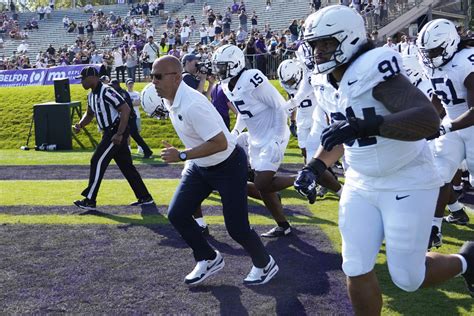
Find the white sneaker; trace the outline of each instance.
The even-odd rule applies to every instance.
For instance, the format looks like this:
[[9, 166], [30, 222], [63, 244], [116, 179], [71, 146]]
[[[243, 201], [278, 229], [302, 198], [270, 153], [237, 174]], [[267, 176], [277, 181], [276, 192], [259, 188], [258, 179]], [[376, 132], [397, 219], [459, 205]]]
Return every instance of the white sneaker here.
[[276, 274], [279, 270], [278, 266], [272, 256], [270, 256], [270, 261], [265, 268], [258, 268], [253, 266], [250, 272], [244, 280], [244, 284], [249, 285], [261, 285], [266, 283], [270, 281]]
[[144, 154], [143, 150], [139, 145], [137, 148], [137, 154]]
[[216, 258], [213, 260], [203, 260], [198, 262], [192, 272], [188, 274], [185, 278], [185, 283], [190, 285], [194, 285], [199, 283], [203, 281], [208, 277], [222, 269], [225, 265], [224, 260], [219, 251], [216, 251]]

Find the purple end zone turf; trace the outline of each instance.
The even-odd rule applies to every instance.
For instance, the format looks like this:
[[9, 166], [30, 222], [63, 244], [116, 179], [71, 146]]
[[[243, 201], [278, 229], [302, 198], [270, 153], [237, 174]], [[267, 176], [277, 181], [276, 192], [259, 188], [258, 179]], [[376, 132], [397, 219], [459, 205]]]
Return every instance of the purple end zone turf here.
[[[278, 264], [281, 272], [268, 284], [260, 287], [247, 287], [242, 284], [242, 280], [250, 270], [251, 262], [242, 249], [230, 238], [222, 225], [211, 225], [210, 243], [222, 253], [226, 262], [225, 268], [199, 286], [190, 288], [183, 283], [183, 277], [193, 269], [194, 263], [190, 250], [170, 225], [143, 225], [137, 224], [71, 226], [67, 225], [0, 225], [0, 243], [2, 247], [2, 258], [0, 262], [0, 309], [5, 313], [48, 313], [55, 312], [78, 313], [129, 313], [218, 314], [229, 315], [262, 314], [305, 314], [344, 315], [353, 314], [346, 293], [340, 255], [333, 250], [329, 241], [318, 228], [307, 226], [297, 227], [293, 236], [263, 242]], [[257, 226], [258, 233], [268, 230], [271, 226]]]

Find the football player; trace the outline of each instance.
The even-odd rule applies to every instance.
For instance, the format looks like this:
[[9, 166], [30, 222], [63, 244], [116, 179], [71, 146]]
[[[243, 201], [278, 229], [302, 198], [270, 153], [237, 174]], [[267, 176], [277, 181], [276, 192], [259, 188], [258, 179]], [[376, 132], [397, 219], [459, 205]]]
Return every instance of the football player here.
[[220, 47], [216, 50], [211, 59], [214, 70], [221, 82], [223, 90], [227, 97], [239, 112], [233, 132], [238, 134], [247, 128], [249, 135], [249, 157], [251, 167], [255, 170], [254, 184], [259, 191], [266, 206], [270, 211], [278, 225], [268, 232], [261, 234], [265, 237], [277, 237], [291, 234], [291, 228], [284, 214], [277, 192], [292, 185], [295, 176], [275, 176], [276, 172], [281, 164], [290, 134], [287, 122], [287, 113], [283, 107], [285, 100], [262, 72], [256, 69], [245, 69], [245, 56], [241, 49], [236, 46], [228, 44]]
[[[313, 156], [319, 146], [319, 140], [323, 129], [328, 126], [325, 112], [317, 104], [316, 97], [310, 83], [310, 69], [297, 59], [289, 59], [282, 62], [279, 66], [277, 71], [280, 84], [290, 96], [290, 102], [295, 103], [296, 109], [296, 119], [298, 146], [300, 147], [305, 163]], [[340, 195], [342, 187], [338, 182], [336, 177], [331, 181], [329, 178], [329, 188], [333, 191]], [[319, 187], [317, 190], [317, 196], [323, 196], [327, 192], [327, 188]]]
[[[461, 163], [465, 158], [468, 170], [472, 173], [474, 169], [474, 129], [469, 118], [469, 114], [474, 106], [474, 48], [469, 48], [462, 42], [454, 24], [450, 21], [445, 19], [437, 19], [427, 23], [420, 32], [417, 41], [427, 73], [432, 85], [435, 95], [432, 100], [434, 104], [439, 104], [446, 113], [440, 128], [439, 135], [445, 135], [435, 140], [435, 163], [445, 184], [441, 189], [435, 216], [442, 217], [452, 191], [451, 182]], [[461, 203], [447, 206], [452, 213], [444, 218], [445, 222], [463, 225], [468, 223], [469, 219]]]
[[345, 6], [335, 5], [326, 7], [306, 18], [304, 38], [312, 47], [315, 61], [315, 73], [326, 75], [326, 84], [336, 89], [334, 104], [323, 104], [331, 117], [332, 124], [322, 132], [321, 145], [314, 157], [300, 172], [295, 182], [295, 189], [305, 195], [314, 190], [314, 184], [321, 181], [320, 174], [344, 154], [347, 165], [346, 180], [339, 207], [339, 227], [342, 238], [342, 268], [347, 277], [348, 292], [356, 315], [380, 315], [382, 308], [382, 296], [374, 270], [377, 255], [384, 239], [389, 272], [394, 284], [406, 291], [415, 291], [421, 286], [429, 286], [442, 282], [462, 273], [470, 290], [474, 295], [474, 242], [465, 243], [459, 254], [445, 255], [431, 252], [426, 254], [432, 219], [441, 181], [436, 171], [431, 153], [425, 139], [439, 128], [439, 118], [433, 106], [420, 90], [413, 86], [404, 74], [402, 62], [399, 53], [389, 48], [376, 48], [367, 38], [363, 18], [355, 11]]
[[[435, 100], [434, 104], [440, 103], [434, 93], [431, 82], [425, 73], [421, 64], [420, 56], [416, 55], [403, 55], [403, 65], [407, 75], [413, 85], [417, 87], [431, 100]], [[430, 237], [428, 245], [428, 251], [433, 247], [439, 248], [442, 244], [442, 234], [441, 230], [445, 206], [443, 196], [444, 184], [440, 189], [440, 195], [438, 199], [437, 207], [434, 215]], [[448, 205], [448, 209], [453, 210], [462, 210], [463, 206], [458, 200], [459, 196], [450, 188], [451, 193], [449, 197]], [[435, 141], [430, 141], [429, 144], [431, 150], [434, 155], [435, 162], [435, 166], [438, 158], [440, 159], [438, 155], [435, 155], [436, 151]], [[443, 161], [442, 159], [438, 163], [442, 165]], [[445, 114], [444, 110], [440, 114], [444, 115]], [[427, 138], [431, 139], [432, 137]]]

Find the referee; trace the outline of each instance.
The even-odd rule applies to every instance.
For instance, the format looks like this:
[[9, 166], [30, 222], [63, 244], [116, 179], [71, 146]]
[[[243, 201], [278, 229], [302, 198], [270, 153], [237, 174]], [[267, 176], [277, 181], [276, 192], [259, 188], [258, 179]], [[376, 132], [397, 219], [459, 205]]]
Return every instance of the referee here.
[[103, 132], [102, 138], [91, 159], [90, 174], [88, 186], [81, 194], [86, 198], [74, 201], [75, 205], [83, 209], [90, 210], [96, 210], [96, 199], [102, 179], [111, 159], [115, 159], [116, 163], [132, 188], [138, 200], [130, 204], [136, 206], [154, 203], [140, 175], [133, 164], [130, 151], [128, 147], [127, 140], [129, 134], [128, 121], [130, 113], [130, 108], [122, 97], [111, 87], [100, 82], [97, 69], [93, 67], [84, 67], [77, 79], [81, 79], [82, 87], [87, 90], [91, 89], [88, 95], [88, 107], [86, 112], [78, 123], [73, 126], [75, 133], [79, 133], [81, 129], [92, 121], [95, 115], [98, 126]]
[[268, 254], [256, 232], [250, 227], [248, 218], [247, 183], [247, 158], [243, 149], [236, 145], [236, 140], [229, 132], [218, 112], [204, 95], [188, 86], [182, 79], [182, 67], [178, 59], [172, 56], [163, 56], [154, 62], [151, 75], [158, 94], [164, 98], [173, 126], [186, 149], [181, 152], [164, 141], [166, 148], [162, 150], [161, 157], [167, 163], [191, 160], [189, 166], [185, 171], [169, 205], [168, 219], [191, 248], [197, 263], [193, 271], [185, 277], [185, 284], [197, 284], [224, 267], [224, 260], [221, 254], [212, 248], [201, 233], [199, 226], [193, 219], [192, 215], [196, 209], [213, 190], [217, 190], [221, 196], [225, 224], [230, 236], [246, 250], [252, 259], [253, 266], [249, 274], [244, 280], [244, 284], [255, 285], [267, 283], [278, 271], [278, 267], [274, 259]]

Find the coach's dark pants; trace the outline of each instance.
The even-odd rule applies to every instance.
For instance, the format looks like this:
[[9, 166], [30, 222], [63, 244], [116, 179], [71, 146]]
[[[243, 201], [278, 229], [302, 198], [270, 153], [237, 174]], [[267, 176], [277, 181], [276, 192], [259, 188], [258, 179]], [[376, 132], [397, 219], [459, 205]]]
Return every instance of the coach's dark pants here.
[[111, 140], [112, 136], [116, 133], [116, 128], [109, 128], [104, 131], [102, 138], [91, 159], [89, 185], [82, 193], [83, 196], [95, 201], [105, 172], [111, 160], [114, 159], [122, 173], [129, 183], [137, 198], [138, 199], [148, 197], [149, 193], [140, 175], [133, 164], [130, 151], [128, 147], [127, 140], [129, 133], [128, 126], [123, 135], [122, 142], [120, 145], [114, 145]]
[[248, 219], [247, 180], [247, 158], [243, 149], [237, 146], [229, 158], [216, 166], [207, 168], [199, 167], [192, 163], [185, 172], [169, 206], [168, 219], [181, 235], [186, 242], [192, 249], [196, 261], [215, 258], [215, 252], [204, 238], [198, 225], [192, 216], [195, 211], [213, 190], [217, 190], [221, 197], [225, 224], [230, 236], [241, 245], [250, 255], [255, 266], [262, 268], [269, 262], [269, 256], [256, 232], [250, 227]]

